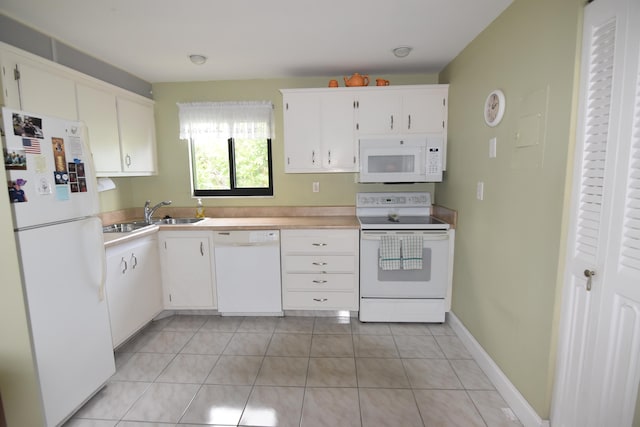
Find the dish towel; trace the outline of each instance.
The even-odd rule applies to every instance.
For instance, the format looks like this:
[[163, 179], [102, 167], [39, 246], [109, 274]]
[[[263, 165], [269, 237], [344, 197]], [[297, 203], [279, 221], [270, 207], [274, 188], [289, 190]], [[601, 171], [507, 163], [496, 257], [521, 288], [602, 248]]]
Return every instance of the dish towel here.
[[381, 236], [379, 255], [379, 267], [383, 270], [399, 270], [401, 265], [400, 251], [401, 241], [396, 236]]
[[414, 270], [423, 268], [423, 243], [422, 236], [403, 236], [402, 241], [402, 268], [405, 270]]

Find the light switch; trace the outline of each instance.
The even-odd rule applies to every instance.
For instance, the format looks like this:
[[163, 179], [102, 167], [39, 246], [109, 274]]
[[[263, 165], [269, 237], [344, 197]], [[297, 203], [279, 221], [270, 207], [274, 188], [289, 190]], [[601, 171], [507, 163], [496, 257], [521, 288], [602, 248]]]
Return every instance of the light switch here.
[[496, 157], [497, 151], [496, 153], [497, 147], [497, 139], [498, 138], [494, 137], [489, 140], [489, 158], [496, 158]]
[[477, 200], [478, 200], [482, 201], [484, 196], [484, 183], [480, 181], [478, 182], [477, 183], [477, 189], [476, 194]]
[[315, 194], [316, 193], [320, 191], [319, 185], [319, 182], [313, 182], [312, 186], [312, 190]]

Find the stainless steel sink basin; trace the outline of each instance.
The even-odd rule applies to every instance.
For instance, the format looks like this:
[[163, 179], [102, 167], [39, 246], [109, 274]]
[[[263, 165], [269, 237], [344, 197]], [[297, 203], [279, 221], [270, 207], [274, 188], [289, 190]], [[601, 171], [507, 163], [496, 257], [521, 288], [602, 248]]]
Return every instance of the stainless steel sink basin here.
[[203, 218], [163, 218], [165, 219], [154, 220], [152, 224], [147, 224], [145, 221], [141, 220], [118, 223], [103, 227], [103, 233], [126, 233], [135, 231], [151, 225], [171, 225], [192, 224], [197, 223], [203, 220]]
[[103, 227], [103, 233], [123, 233], [132, 232], [151, 225], [143, 221], [128, 221], [130, 222], [118, 223]]
[[166, 218], [153, 222], [159, 225], [173, 225], [188, 224], [192, 224], [197, 223], [205, 219], [203, 218]]

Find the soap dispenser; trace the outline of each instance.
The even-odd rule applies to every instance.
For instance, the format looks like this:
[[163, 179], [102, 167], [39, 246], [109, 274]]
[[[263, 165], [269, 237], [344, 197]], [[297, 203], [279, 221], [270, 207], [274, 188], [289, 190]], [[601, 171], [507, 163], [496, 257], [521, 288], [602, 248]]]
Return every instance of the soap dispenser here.
[[196, 218], [205, 218], [205, 214], [204, 207], [202, 201], [202, 199], [198, 198], [197, 201], [196, 212], [195, 214]]

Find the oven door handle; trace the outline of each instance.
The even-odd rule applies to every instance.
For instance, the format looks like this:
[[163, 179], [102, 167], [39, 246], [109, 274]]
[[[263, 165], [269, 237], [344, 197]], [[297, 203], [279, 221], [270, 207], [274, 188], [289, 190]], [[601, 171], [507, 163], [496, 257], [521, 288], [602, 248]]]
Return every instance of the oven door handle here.
[[[422, 236], [423, 241], [440, 241], [449, 239], [448, 233], [420, 234], [412, 234], [408, 233], [404, 234], [390, 234], [399, 238], [402, 238], [402, 236], [414, 235], [418, 235]], [[379, 241], [383, 235], [390, 235], [388, 234], [375, 234], [361, 233], [361, 240], [375, 240]]]

